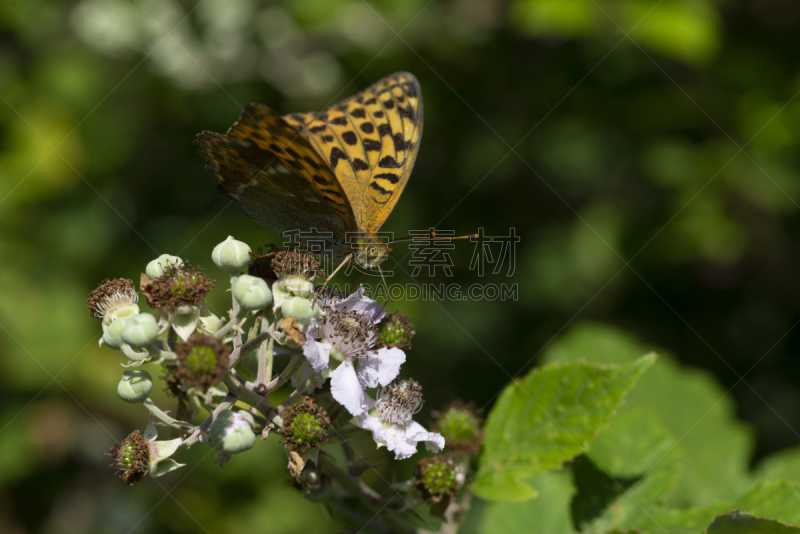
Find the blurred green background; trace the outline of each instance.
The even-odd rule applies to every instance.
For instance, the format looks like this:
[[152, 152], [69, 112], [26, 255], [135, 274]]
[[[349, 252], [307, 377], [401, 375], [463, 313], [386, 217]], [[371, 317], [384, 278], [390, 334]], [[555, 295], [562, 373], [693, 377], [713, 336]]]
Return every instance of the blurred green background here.
[[[335, 532], [339, 528], [323, 508], [306, 502], [288, 486], [284, 452], [273, 438], [219, 470], [205, 448], [182, 455], [189, 467], [129, 489], [108, 469], [107, 447], [148, 421], [142, 408], [125, 405], [115, 393], [121, 355], [97, 346], [101, 327], [83, 305], [89, 292], [105, 277], [137, 278], [147, 262], [163, 252], [187, 257], [220, 281], [209, 302], [219, 311], [226, 306], [225, 278], [210, 262], [211, 247], [231, 234], [255, 247], [280, 240], [247, 218], [217, 190], [192, 142], [199, 130], [225, 131], [252, 100], [286, 113], [322, 109], [393, 72], [406, 69], [419, 77], [425, 101], [425, 131], [413, 177], [384, 229], [400, 235], [428, 227], [505, 236], [513, 226], [519, 236], [515, 273], [479, 276], [469, 268], [473, 244], [461, 241], [453, 252], [454, 276], [419, 276], [418, 282], [519, 284], [518, 301], [394, 302], [418, 327], [405, 372], [427, 386], [423, 424], [431, 411], [458, 396], [487, 408], [510, 377], [527, 372], [552, 340], [584, 320], [614, 325], [714, 376], [752, 432], [752, 460], [800, 442], [800, 332], [800, 177], [797, 146], [800, 138], [800, 4], [791, 0], [302, 0], [271, 2], [248, 0], [22, 0], [0, 2], [0, 449], [0, 531], [5, 533], [206, 532]], [[392, 257], [409, 271], [405, 247], [398, 246]], [[370, 458], [382, 458], [364, 441], [359, 449]], [[392, 282], [409, 282], [401, 268]]]

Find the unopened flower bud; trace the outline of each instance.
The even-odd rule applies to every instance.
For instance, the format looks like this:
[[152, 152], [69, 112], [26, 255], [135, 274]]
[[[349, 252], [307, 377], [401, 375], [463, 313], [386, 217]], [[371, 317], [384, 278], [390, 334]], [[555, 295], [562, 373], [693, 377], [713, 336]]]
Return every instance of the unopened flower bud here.
[[238, 273], [247, 268], [251, 260], [251, 249], [246, 243], [236, 240], [230, 235], [226, 240], [216, 246], [212, 252], [212, 259], [216, 266], [225, 271], [232, 274]]
[[434, 412], [435, 422], [434, 429], [444, 436], [447, 450], [463, 454], [474, 454], [479, 453], [483, 434], [482, 429], [482, 419], [478, 410], [470, 404], [466, 404], [460, 401], [456, 401], [440, 412]]
[[153, 387], [153, 381], [151, 376], [147, 371], [141, 370], [125, 370], [118, 385], [117, 392], [121, 399], [127, 402], [134, 403], [138, 403], [142, 402], [148, 398]]
[[169, 267], [175, 267], [182, 264], [183, 260], [179, 257], [167, 254], [162, 254], [157, 258], [146, 265], [145, 273], [149, 279], [160, 278]]
[[218, 449], [230, 454], [234, 454], [242, 452], [252, 448], [255, 443], [256, 439], [253, 429], [254, 423], [253, 417], [247, 412], [234, 412], [230, 410], [223, 410], [217, 416], [210, 428], [209, 433], [211, 439]]
[[304, 327], [308, 325], [311, 319], [320, 313], [319, 307], [315, 304], [313, 309], [311, 305], [312, 301], [306, 298], [294, 297], [289, 297], [282, 302], [281, 307], [284, 316], [289, 317], [293, 317], [298, 323]]
[[114, 350], [120, 350], [124, 342], [121, 337], [121, 333], [126, 323], [126, 319], [117, 319], [105, 328], [103, 334], [102, 342], [110, 348]]
[[147, 346], [154, 342], [158, 335], [158, 323], [154, 316], [150, 314], [138, 314], [125, 320], [124, 326], [121, 332], [122, 341], [130, 345], [135, 348], [142, 348]]
[[241, 275], [234, 284], [232, 289], [233, 295], [243, 310], [252, 311], [260, 310], [269, 305], [272, 301], [272, 294], [266, 282], [260, 278], [248, 275]]

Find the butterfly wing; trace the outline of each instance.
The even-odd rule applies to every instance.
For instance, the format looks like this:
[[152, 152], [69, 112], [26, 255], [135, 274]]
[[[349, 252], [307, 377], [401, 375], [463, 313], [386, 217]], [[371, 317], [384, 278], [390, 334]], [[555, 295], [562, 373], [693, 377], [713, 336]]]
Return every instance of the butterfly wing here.
[[218, 190], [235, 200], [241, 207], [245, 214], [279, 235], [288, 230], [308, 230], [312, 228], [333, 232], [338, 246], [344, 239], [345, 233], [358, 230], [352, 210], [345, 194], [328, 166], [308, 143], [275, 112], [264, 105], [251, 104], [244, 109], [240, 118], [224, 135], [205, 131], [200, 133], [195, 142], [199, 147], [198, 154], [207, 159], [206, 169], [216, 174]]
[[377, 232], [393, 209], [408, 180], [416, 158], [422, 131], [423, 109], [420, 85], [411, 73], [400, 72], [382, 79], [360, 93], [320, 113], [301, 113], [284, 116], [285, 121], [302, 134], [330, 165], [337, 177], [349, 201], [359, 228], [368, 233]]

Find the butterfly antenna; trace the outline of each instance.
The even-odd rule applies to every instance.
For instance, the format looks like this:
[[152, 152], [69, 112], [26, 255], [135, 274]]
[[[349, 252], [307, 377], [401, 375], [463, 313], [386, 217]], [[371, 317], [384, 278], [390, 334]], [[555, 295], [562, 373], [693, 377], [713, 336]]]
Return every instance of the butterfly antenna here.
[[348, 254], [335, 270], [328, 276], [312, 302], [311, 306], [313, 310], [314, 305], [331, 279], [347, 264], [349, 263], [352, 258], [352, 254]]
[[417, 240], [418, 241], [445, 240], [468, 239], [473, 238], [477, 238], [479, 234], [472, 234], [461, 236], [451, 236], [437, 237], [435, 231], [431, 231], [430, 236], [417, 236], [404, 238], [392, 241], [391, 243], [409, 242]]
[[385, 311], [387, 305], [389, 301], [389, 290], [383, 273], [379, 265], [377, 267], [379, 271], [384, 287], [386, 291], [386, 300], [382, 308], [382, 311]]

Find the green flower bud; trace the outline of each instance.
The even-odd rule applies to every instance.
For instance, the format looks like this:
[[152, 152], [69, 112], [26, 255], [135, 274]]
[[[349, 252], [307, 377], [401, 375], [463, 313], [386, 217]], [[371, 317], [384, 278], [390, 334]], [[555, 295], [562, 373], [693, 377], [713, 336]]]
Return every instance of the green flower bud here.
[[234, 412], [230, 410], [224, 410], [219, 413], [209, 429], [209, 435], [212, 441], [218, 449], [229, 454], [235, 454], [248, 450], [254, 446], [256, 439], [253, 429], [254, 423], [253, 417], [248, 412]]
[[296, 298], [312, 300], [314, 296], [314, 284], [301, 276], [293, 276], [288, 278], [279, 278], [272, 286], [274, 294], [274, 302], [273, 311], [277, 311], [277, 309], [283, 306], [284, 301], [290, 298]]
[[139, 314], [126, 319], [121, 333], [121, 337], [123, 341], [135, 348], [143, 348], [155, 341], [158, 335], [158, 323], [154, 316], [150, 314]]
[[147, 372], [143, 370], [125, 370], [118, 385], [117, 392], [121, 399], [127, 402], [134, 403], [139, 403], [148, 398], [153, 387], [153, 381], [151, 375]]
[[294, 317], [297, 323], [305, 327], [309, 324], [310, 320], [317, 315], [320, 311], [319, 307], [315, 304], [312, 310], [311, 300], [305, 298], [295, 297], [289, 297], [282, 302], [281, 307], [284, 316], [288, 317], [289, 316]]
[[120, 350], [124, 342], [121, 337], [121, 333], [126, 323], [126, 319], [118, 319], [110, 323], [104, 330], [102, 342], [110, 348], [114, 350]]
[[162, 254], [156, 259], [149, 262], [145, 270], [145, 274], [151, 279], [153, 279], [161, 277], [166, 269], [171, 266], [180, 266], [184, 261], [179, 257], [167, 254]]
[[431, 457], [420, 460], [417, 467], [415, 480], [415, 484], [421, 493], [424, 499], [429, 502], [437, 502], [448, 496], [452, 496], [456, 493], [458, 486], [455, 467], [452, 461], [442, 455]]
[[263, 279], [248, 275], [241, 275], [234, 284], [232, 289], [233, 295], [243, 310], [252, 311], [263, 309], [272, 302], [272, 294], [267, 284]]
[[251, 249], [246, 243], [236, 240], [230, 235], [226, 240], [216, 246], [212, 252], [212, 259], [216, 266], [225, 271], [232, 274], [238, 273], [247, 268], [251, 260]]
[[483, 435], [482, 426], [482, 419], [478, 410], [470, 404], [466, 404], [460, 401], [456, 401], [440, 412], [434, 412], [435, 422], [434, 429], [445, 438], [446, 450], [463, 454], [475, 454], [479, 452]]

